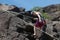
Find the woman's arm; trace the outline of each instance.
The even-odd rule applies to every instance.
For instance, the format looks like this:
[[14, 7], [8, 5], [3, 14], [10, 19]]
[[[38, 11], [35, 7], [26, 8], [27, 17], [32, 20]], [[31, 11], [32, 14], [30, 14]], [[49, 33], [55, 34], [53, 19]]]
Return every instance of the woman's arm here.
[[39, 14], [37, 15], [39, 19], [39, 23], [40, 22], [42, 21], [40, 15]]
[[37, 20], [39, 18], [34, 18], [32, 19]]

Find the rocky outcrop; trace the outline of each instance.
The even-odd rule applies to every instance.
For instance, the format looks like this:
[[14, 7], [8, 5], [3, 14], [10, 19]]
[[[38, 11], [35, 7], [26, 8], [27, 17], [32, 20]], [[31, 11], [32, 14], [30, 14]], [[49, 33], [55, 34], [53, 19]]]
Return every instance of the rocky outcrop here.
[[57, 5], [52, 5], [44, 7], [43, 10], [45, 10], [45, 13], [46, 11], [51, 18], [51, 20], [55, 21], [59, 21], [60, 19], [60, 4], [55, 4]]
[[54, 5], [50, 5], [43, 8], [46, 12], [51, 13], [58, 11], [60, 11], [60, 4], [56, 4]]
[[[29, 20], [32, 20], [31, 18], [29, 18], [30, 16], [29, 17], [27, 15], [24, 14], [24, 15], [22, 15], [20, 13], [16, 13], [16, 12], [10, 12], [10, 11], [0, 11], [0, 38], [1, 40], [40, 40], [40, 39], [43, 40], [44, 37], [45, 40], [47, 40], [47, 37], [49, 40], [53, 40], [53, 38], [46, 34], [45, 34], [45, 36], [44, 35], [41, 35], [43, 33], [41, 31], [37, 29], [37, 33], [39, 33], [37, 34], [37, 38], [34, 38], [34, 36], [33, 36], [33, 22], [32, 21], [29, 21]], [[24, 18], [21, 18], [21, 16]], [[20, 15], [19, 17], [18, 15]], [[27, 20], [28, 18], [29, 20]], [[26, 17], [26, 20], [25, 17]], [[24, 16], [25, 15], [25, 16]], [[27, 21], [26, 21], [27, 20]], [[29, 22], [28, 21], [29, 21]], [[46, 38], [45, 38], [46, 37]]]
[[57, 5], [52, 5], [42, 8], [46, 11], [45, 12], [49, 13], [47, 14], [52, 18], [46, 22], [48, 22], [46, 31], [52, 35], [55, 35], [53, 36], [59, 38], [59, 40], [60, 40], [60, 32], [58, 31], [60, 28], [60, 4], [55, 4]]
[[13, 5], [4, 4], [0, 4], [0, 10], [9, 11], [20, 12], [24, 12], [25, 10], [25, 8], [21, 7], [20, 8]]
[[[4, 11], [0, 11], [0, 39], [3, 40], [25, 40], [23, 39], [28, 40], [30, 40], [28, 38], [30, 33], [32, 32], [27, 31], [28, 29], [26, 31], [26, 23], [28, 25], [28, 23], [16, 16], [20, 13], [8, 12]], [[30, 28], [33, 28], [31, 26], [30, 26]], [[29, 26], [27, 26], [27, 27], [28, 27]], [[28, 37], [27, 38], [27, 36], [28, 36]], [[31, 29], [30, 29], [30, 30], [31, 30]]]
[[[20, 9], [16, 7], [12, 6], [11, 7], [9, 6], [4, 5], [4, 6], [0, 6], [0, 7], [2, 7], [1, 11], [0, 11], [0, 40], [52, 40], [56, 38], [58, 38], [60, 40], [60, 27], [59, 26], [60, 26], [60, 22], [57, 21], [58, 22], [54, 21], [53, 19], [57, 18], [57, 19], [60, 19], [60, 11], [55, 11], [55, 12], [53, 12], [51, 11], [51, 12], [47, 12], [47, 9], [46, 12], [52, 17], [51, 20], [47, 20], [47, 28], [46, 25], [45, 26], [43, 30], [45, 31], [46, 28], [46, 31], [48, 34], [45, 33], [40, 31], [39, 29], [37, 29], [37, 33], [39, 33], [37, 34], [37, 38], [34, 38], [34, 36], [33, 36], [33, 25], [35, 23], [35, 20], [33, 20], [34, 17], [37, 17], [32, 15], [31, 15], [31, 11], [22, 12], [22, 11], [20, 11]], [[49, 35], [48, 34], [51, 34], [51, 35], [54, 36], [52, 37]], [[19, 10], [19, 11], [16, 11], [16, 10]], [[11, 8], [9, 9], [9, 7]], [[6, 9], [4, 9], [5, 7]], [[24, 9], [22, 8], [22, 10]], [[14, 11], [13, 13], [12, 11]], [[18, 14], [17, 12], [19, 12]], [[52, 22], [51, 20], [53, 20]], [[4, 10], [2, 11], [2, 10]], [[7, 10], [9, 10], [7, 11]], [[52, 15], [54, 15], [52, 16]], [[54, 37], [56, 37], [54, 38]], [[7, 8], [6, 8], [7, 7]], [[16, 8], [17, 8], [17, 9]], [[16, 10], [15, 10], [16, 9]], [[57, 15], [57, 16], [56, 16]]]

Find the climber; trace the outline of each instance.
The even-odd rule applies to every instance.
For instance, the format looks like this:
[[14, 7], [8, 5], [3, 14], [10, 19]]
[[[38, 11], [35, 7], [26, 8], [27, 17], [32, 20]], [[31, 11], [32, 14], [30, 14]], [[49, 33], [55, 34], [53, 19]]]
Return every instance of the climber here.
[[44, 17], [43, 19], [41, 13], [37, 11], [33, 11], [32, 14], [32, 15], [36, 15], [38, 17], [35, 24], [34, 25], [34, 34], [32, 35], [36, 36], [37, 32], [36, 33], [36, 28], [39, 28], [37, 29], [42, 30], [42, 28], [45, 24], [46, 23], [44, 19]]

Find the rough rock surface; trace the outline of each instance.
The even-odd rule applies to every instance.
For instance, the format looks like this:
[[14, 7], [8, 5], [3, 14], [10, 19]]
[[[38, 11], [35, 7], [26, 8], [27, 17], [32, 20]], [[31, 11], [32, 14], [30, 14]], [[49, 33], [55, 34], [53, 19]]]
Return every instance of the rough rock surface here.
[[54, 5], [50, 5], [43, 8], [46, 12], [51, 13], [58, 11], [60, 11], [60, 4], [56, 4]]
[[20, 8], [14, 5], [2, 4], [0, 4], [0, 10], [9, 11], [20, 12], [24, 12], [25, 10], [25, 8], [21, 7]]
[[[25, 38], [24, 34], [25, 36], [24, 32], [26, 27], [25, 26], [25, 22], [21, 19], [15, 16], [17, 15], [12, 13], [12, 15], [10, 12], [2, 11], [0, 13], [0, 39], [3, 40], [23, 40]], [[19, 24], [20, 24], [20, 25], [19, 26]], [[20, 32], [21, 32], [21, 33], [20, 34]], [[26, 35], [27, 35], [27, 34], [26, 33]], [[21, 37], [21, 38], [20, 39], [20, 37]], [[27, 39], [27, 38], [26, 37], [26, 39]]]
[[59, 38], [59, 40], [60, 40], [60, 32], [59, 33], [60, 29], [60, 4], [55, 4], [57, 5], [52, 5], [42, 8], [46, 11], [45, 12], [49, 13], [47, 14], [52, 18], [46, 22], [48, 22], [47, 26], [46, 31], [52, 35], [53, 35], [58, 38]]
[[[31, 22], [27, 22], [16, 16], [20, 14], [18, 13], [6, 11], [0, 11], [0, 39], [3, 40], [41, 40], [39, 39], [43, 40], [41, 37], [41, 33], [43, 32], [39, 32], [41, 31], [37, 29], [38, 31], [37, 30], [38, 36], [37, 34], [38, 38], [37, 39], [33, 37], [33, 28], [31, 24], [34, 24]], [[50, 37], [50, 36], [46, 35], [48, 34], [45, 34], [46, 38], [44, 39], [49, 38], [50, 38], [49, 40], [51, 40], [51, 38]], [[27, 16], [27, 18], [28, 18], [28, 17]], [[24, 18], [23, 17], [23, 19], [24, 19]], [[28, 21], [28, 20], [27, 19], [27, 21]]]
[[[38, 33], [37, 36], [39, 36], [36, 38], [33, 37], [33, 27], [32, 27], [35, 21], [33, 22], [33, 19], [35, 16], [32, 15], [30, 14], [30, 11], [27, 11], [28, 12], [16, 13], [16, 12], [8, 11], [6, 10], [6, 11], [4, 10], [4, 11], [0, 11], [0, 40], [53, 40], [53, 37], [50, 36], [42, 32], [39, 29], [37, 29], [37, 33]], [[49, 22], [47, 23], [47, 28], [46, 28], [46, 31], [48, 34], [50, 34], [56, 38], [58, 38], [60, 40], [60, 21], [51, 21], [51, 20], [49, 20], [47, 22]], [[60, 12], [57, 11], [52, 13], [57, 13], [57, 15], [59, 14], [60, 15], [59, 13], [60, 13]], [[59, 16], [57, 16], [59, 20]], [[57, 18], [54, 16], [54, 17]], [[49, 12], [49, 13], [51, 13]], [[22, 15], [21, 14], [22, 14]], [[54, 15], [54, 14], [53, 14]], [[32, 17], [31, 16], [32, 16]]]
[[46, 11], [51, 18], [51, 20], [55, 21], [59, 21], [60, 19], [60, 4], [55, 4], [57, 5], [50, 5], [43, 8], [44, 11], [45, 9], [45, 13]]

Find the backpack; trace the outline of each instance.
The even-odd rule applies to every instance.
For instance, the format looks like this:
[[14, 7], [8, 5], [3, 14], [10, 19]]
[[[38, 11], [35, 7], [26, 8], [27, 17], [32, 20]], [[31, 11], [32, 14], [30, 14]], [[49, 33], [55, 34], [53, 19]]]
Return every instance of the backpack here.
[[45, 18], [41, 15], [40, 14], [41, 19], [44, 24], [46, 24]]

